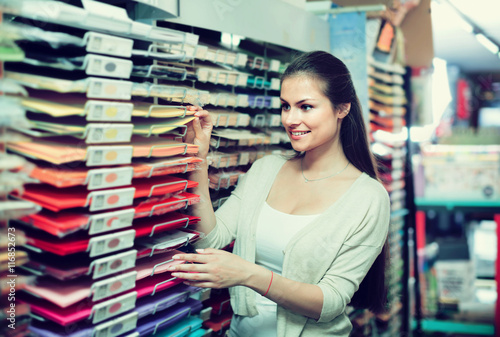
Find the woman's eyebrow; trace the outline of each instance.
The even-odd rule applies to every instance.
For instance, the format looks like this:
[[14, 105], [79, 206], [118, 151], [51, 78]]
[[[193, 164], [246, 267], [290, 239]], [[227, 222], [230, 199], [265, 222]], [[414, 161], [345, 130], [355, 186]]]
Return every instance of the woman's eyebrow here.
[[[299, 101], [298, 101], [294, 104], [300, 104], [308, 100], [315, 100], [312, 98], [306, 98], [304, 99], [303, 99]], [[288, 103], [287, 101], [280, 97], [280, 100], [286, 103]]]

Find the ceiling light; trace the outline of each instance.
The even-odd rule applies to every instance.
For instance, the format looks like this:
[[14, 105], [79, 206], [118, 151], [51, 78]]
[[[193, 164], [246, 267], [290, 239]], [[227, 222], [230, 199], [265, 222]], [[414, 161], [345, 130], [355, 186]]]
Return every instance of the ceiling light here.
[[499, 48], [497, 44], [496, 44], [484, 35], [480, 33], [476, 33], [478, 34], [475, 34], [476, 39], [486, 48], [493, 53], [496, 54], [499, 52]]
[[474, 29], [474, 27], [460, 16], [457, 16], [457, 21], [461, 28], [464, 30], [468, 33], [473, 33]]
[[[445, 3], [457, 14], [457, 18], [456, 22], [465, 30], [475, 35], [476, 39], [487, 49], [494, 54], [499, 53], [500, 49], [500, 45], [483, 34], [484, 30], [479, 27], [471, 18], [458, 8], [455, 5], [451, 0], [439, 0]], [[439, 4], [441, 2], [435, 2], [435, 4]], [[441, 6], [436, 6], [437, 9]], [[494, 0], [492, 1], [498, 1]]]

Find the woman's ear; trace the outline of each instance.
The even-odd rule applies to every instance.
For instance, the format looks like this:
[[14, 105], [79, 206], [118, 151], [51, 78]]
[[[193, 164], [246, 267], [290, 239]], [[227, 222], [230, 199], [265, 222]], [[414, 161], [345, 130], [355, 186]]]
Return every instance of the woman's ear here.
[[338, 117], [342, 119], [346, 117], [347, 116], [349, 112], [351, 107], [351, 103], [343, 103], [339, 105], [339, 108]]

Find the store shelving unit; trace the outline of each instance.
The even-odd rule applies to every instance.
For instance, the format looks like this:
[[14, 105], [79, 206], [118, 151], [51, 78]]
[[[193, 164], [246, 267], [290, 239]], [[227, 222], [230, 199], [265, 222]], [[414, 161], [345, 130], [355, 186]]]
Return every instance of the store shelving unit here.
[[425, 319], [421, 321], [421, 330], [425, 332], [434, 332], [449, 333], [464, 334], [478, 336], [492, 336], [494, 333], [494, 329], [493, 325], [485, 324], [480, 324], [464, 323], [431, 319]]
[[[458, 200], [448, 199], [449, 200], [427, 198], [424, 197], [420, 198], [415, 198], [416, 212], [416, 241], [414, 253], [418, 257], [418, 250], [424, 248], [425, 244], [426, 226], [426, 212], [431, 211], [438, 211], [472, 213], [480, 213], [492, 219], [496, 222], [496, 236], [500, 237], [500, 200], [466, 200], [462, 199]], [[495, 325], [493, 324], [458, 322], [447, 320], [424, 318], [422, 315], [421, 308], [416, 307], [415, 319], [411, 324], [417, 336], [422, 336], [424, 333], [435, 332], [451, 333], [478, 336], [498, 336], [500, 333], [498, 323], [500, 320], [500, 307], [498, 298], [498, 285], [497, 287], [497, 299], [495, 309]], [[497, 249], [495, 281], [497, 285], [500, 283], [500, 275], [498, 269], [500, 258], [500, 250]], [[418, 276], [418, 268], [416, 268], [416, 279]]]

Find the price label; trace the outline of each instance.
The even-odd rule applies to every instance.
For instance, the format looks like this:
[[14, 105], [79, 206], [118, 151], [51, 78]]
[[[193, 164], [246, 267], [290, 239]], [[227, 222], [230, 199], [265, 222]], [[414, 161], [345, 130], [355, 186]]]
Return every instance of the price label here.
[[248, 152], [240, 152], [239, 154], [238, 165], [247, 165], [249, 163], [250, 159], [250, 153]]
[[86, 66], [85, 64], [85, 70], [88, 75], [103, 76], [107, 77], [124, 78], [129, 78], [131, 74], [132, 70], [133, 64], [131, 60], [120, 59], [116, 58], [99, 55], [89, 54], [85, 57]]
[[273, 90], [280, 90], [280, 79], [276, 78], [271, 78], [270, 83], [271, 81], [270, 85], [270, 89]]
[[[97, 326], [94, 330], [93, 337], [114, 337], [125, 333], [132, 330], [136, 329], [137, 325], [138, 317], [138, 312], [131, 312], [120, 317], [101, 324]], [[138, 336], [140, 334], [134, 333]], [[132, 334], [128, 336], [135, 335]]]
[[113, 208], [117, 208], [132, 205], [135, 193], [135, 187], [130, 187], [126, 188], [107, 190], [92, 191], [87, 197], [87, 204], [90, 203], [89, 209], [91, 212]]
[[134, 106], [132, 103], [105, 101], [88, 100], [85, 105], [85, 112], [87, 121], [115, 121], [124, 122], [131, 121], [131, 118]]
[[276, 109], [282, 108], [281, 107], [281, 101], [279, 97], [271, 97], [271, 108]]
[[135, 267], [135, 265], [137, 254], [137, 250], [132, 250], [125, 252], [94, 260], [91, 264], [89, 268], [89, 274], [93, 270], [93, 274], [92, 278], [95, 279], [110, 275], [116, 273]]
[[274, 60], [274, 59], [270, 61], [269, 71], [278, 72], [279, 72], [280, 66], [280, 61], [278, 60]]
[[89, 166], [114, 165], [126, 164], [130, 164], [132, 160], [133, 152], [133, 146], [89, 146], [87, 149], [86, 161], [86, 165]]
[[277, 127], [281, 126], [281, 115], [277, 114], [271, 114], [267, 116], [269, 117], [268, 118], [269, 122], [268, 121], [268, 126], [273, 127]]
[[270, 141], [271, 144], [279, 144], [281, 141], [281, 132], [272, 132], [270, 135], [271, 140]]
[[123, 57], [130, 58], [132, 55], [133, 44], [133, 40], [109, 35], [99, 33], [95, 32], [89, 32], [84, 36], [87, 40], [86, 51], [92, 53], [104, 54]]
[[95, 282], [91, 287], [91, 291], [93, 292], [92, 302], [98, 301], [131, 289], [135, 287], [136, 283], [137, 271], [131, 271], [131, 272], [114, 277], [109, 278], [104, 280]]
[[87, 189], [90, 190], [100, 189], [130, 185], [132, 180], [134, 171], [132, 167], [119, 167], [117, 168], [93, 169], [88, 172], [87, 177]]
[[96, 304], [92, 309], [92, 323], [95, 324], [103, 321], [110, 318], [118, 315], [134, 308], [135, 306], [137, 295], [136, 291], [111, 299], [102, 303]]
[[248, 55], [246, 54], [241, 53], [237, 53], [236, 58], [234, 64], [235, 66], [240, 67], [246, 67], [246, 66], [248, 59]]
[[95, 123], [87, 124], [85, 135], [85, 139], [86, 143], [90, 144], [101, 143], [117, 143], [130, 142], [133, 132], [134, 124], [125, 124], [109, 123], [105, 124]]
[[203, 309], [199, 312], [199, 317], [204, 321], [208, 320], [211, 317], [213, 308], [212, 307], [208, 307]]
[[247, 86], [248, 78], [249, 76], [246, 74], [239, 74], [238, 76], [237, 74], [237, 79], [235, 85], [238, 86], [243, 86], [243, 87]]
[[249, 96], [247, 95], [242, 94], [238, 94], [236, 98], [236, 103], [234, 107], [248, 107], [249, 105]]
[[130, 230], [100, 236], [91, 238], [88, 245], [87, 251], [89, 252], [89, 256], [93, 257], [106, 254], [120, 250], [132, 247], [134, 243], [135, 235], [135, 230]]
[[204, 288], [189, 296], [192, 298], [203, 302], [211, 297], [211, 289], [209, 288]]
[[123, 210], [92, 215], [89, 220], [89, 235], [99, 234], [102, 233], [118, 229], [120, 229], [132, 226], [132, 223], [134, 218], [135, 210], [132, 208]]
[[106, 98], [113, 99], [130, 100], [131, 98], [132, 87], [133, 83], [128, 81], [107, 79], [103, 78], [97, 78], [89, 77], [88, 80], [89, 81], [87, 93], [87, 97], [92, 98]]

